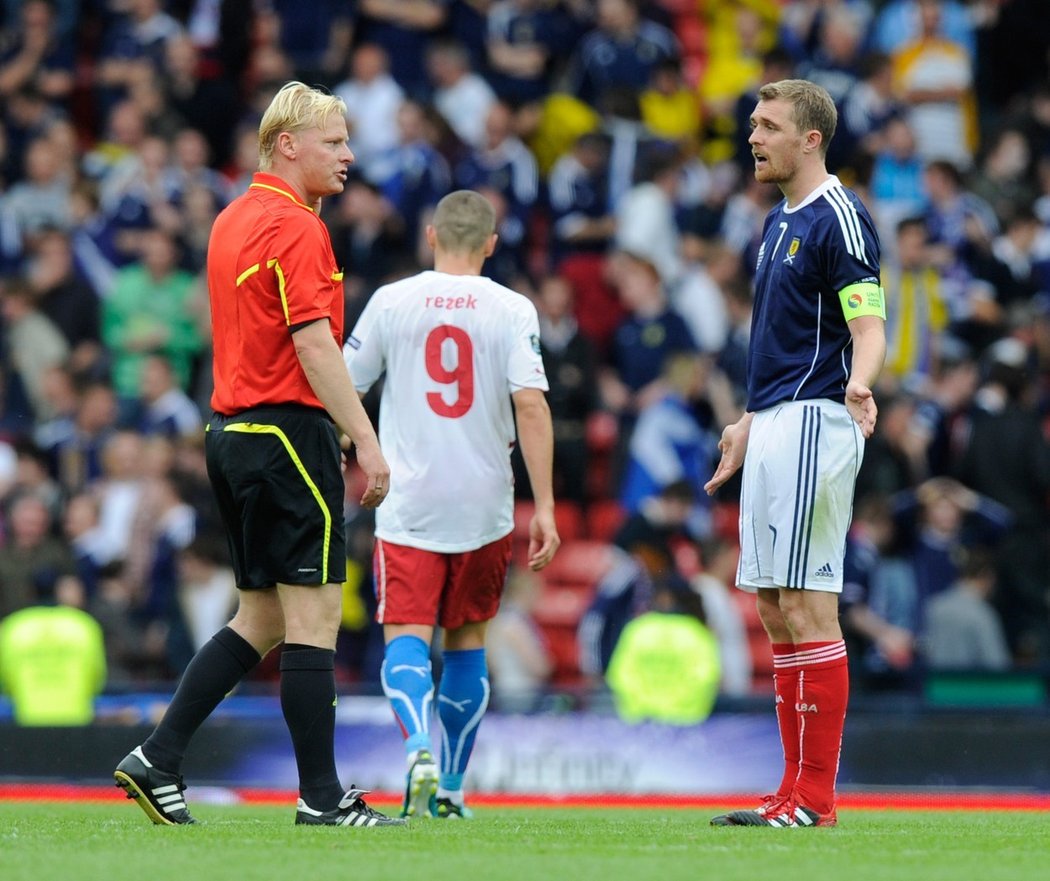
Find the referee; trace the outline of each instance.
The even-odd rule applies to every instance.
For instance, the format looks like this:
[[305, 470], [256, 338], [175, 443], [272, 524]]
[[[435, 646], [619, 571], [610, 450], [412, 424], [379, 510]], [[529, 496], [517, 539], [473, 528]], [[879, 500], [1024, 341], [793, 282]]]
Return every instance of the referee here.
[[191, 737], [227, 693], [278, 643], [285, 642], [281, 658], [281, 705], [294, 747], [299, 777], [298, 824], [364, 826], [403, 824], [369, 808], [359, 790], [342, 791], [334, 760], [335, 685], [334, 660], [345, 568], [340, 433], [352, 440], [369, 483], [360, 503], [369, 508], [381, 504], [389, 485], [389, 469], [342, 360], [343, 288], [327, 230], [318, 215], [322, 197], [342, 192], [353, 156], [347, 145], [346, 106], [341, 99], [292, 81], [277, 92], [259, 127], [259, 168], [248, 191], [219, 214], [211, 234], [207, 269], [213, 329], [214, 371], [213, 415], [206, 434], [207, 468], [227, 532], [240, 595], [237, 615], [192, 659], [160, 724], [115, 770], [115, 780], [156, 824], [194, 823], [185, 805], [180, 767]]

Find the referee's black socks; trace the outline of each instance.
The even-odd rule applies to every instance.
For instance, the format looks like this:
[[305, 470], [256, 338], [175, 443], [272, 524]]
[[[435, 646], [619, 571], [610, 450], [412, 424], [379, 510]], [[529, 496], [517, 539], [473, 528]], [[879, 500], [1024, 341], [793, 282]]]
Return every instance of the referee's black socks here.
[[300, 795], [312, 809], [326, 811], [337, 807], [344, 793], [338, 777], [334, 754], [334, 731], [336, 694], [334, 669], [335, 651], [299, 644], [285, 644], [280, 664], [281, 674], [280, 692], [282, 708], [293, 744], [299, 776]]
[[157, 768], [179, 774], [184, 755], [191, 739], [200, 726], [222, 700], [262, 658], [254, 647], [228, 626], [218, 632], [200, 649], [187, 666], [174, 696], [157, 728], [142, 745], [143, 754]]

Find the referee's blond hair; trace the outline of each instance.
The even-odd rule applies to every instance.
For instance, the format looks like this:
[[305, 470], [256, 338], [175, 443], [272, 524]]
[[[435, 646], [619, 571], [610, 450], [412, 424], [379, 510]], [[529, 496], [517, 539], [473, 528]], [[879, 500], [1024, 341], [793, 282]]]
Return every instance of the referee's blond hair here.
[[496, 219], [494, 207], [484, 196], [472, 190], [459, 190], [448, 194], [438, 202], [431, 223], [435, 231], [438, 245], [445, 251], [452, 253], [471, 254], [483, 251], [489, 239], [495, 231]]
[[821, 153], [825, 156], [837, 126], [837, 111], [830, 93], [823, 87], [808, 80], [796, 79], [786, 79], [763, 85], [758, 92], [759, 99], [766, 101], [781, 99], [792, 106], [792, 118], [801, 133], [816, 129], [821, 135]]
[[346, 117], [347, 109], [343, 99], [297, 81], [292, 81], [285, 84], [276, 94], [264, 113], [259, 128], [258, 136], [259, 158], [258, 167], [260, 171], [268, 171], [272, 168], [274, 152], [278, 137], [282, 132], [295, 133], [320, 125], [331, 116], [338, 114]]

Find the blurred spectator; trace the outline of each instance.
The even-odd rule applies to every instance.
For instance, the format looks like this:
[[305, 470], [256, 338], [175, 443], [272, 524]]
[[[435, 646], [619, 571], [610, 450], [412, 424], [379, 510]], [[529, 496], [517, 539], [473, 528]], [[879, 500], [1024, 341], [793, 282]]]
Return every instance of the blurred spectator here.
[[[143, 140], [135, 153], [124, 157], [99, 184], [99, 208], [102, 214], [112, 225], [112, 249], [108, 255], [117, 267], [123, 267], [140, 256], [149, 233], [153, 230], [163, 230], [172, 235], [176, 234], [181, 224], [181, 217], [174, 203], [177, 197], [176, 180], [170, 173], [171, 149], [168, 143], [162, 139], [150, 136]], [[101, 295], [104, 301], [109, 295], [109, 290], [102, 290]]]
[[933, 596], [946, 590], [954, 584], [958, 577], [962, 549], [978, 544], [995, 548], [1011, 526], [1012, 516], [1004, 506], [967, 488], [956, 480], [937, 476], [924, 482], [915, 489], [899, 493], [891, 499], [898, 537], [905, 557], [914, 569], [918, 599], [917, 620], [911, 630], [921, 632], [923, 624], [921, 618], [926, 602]]
[[230, 566], [225, 540], [213, 533], [199, 535], [178, 553], [179, 578], [177, 592], [177, 611], [186, 630], [189, 653], [172, 659], [175, 669], [182, 670], [193, 654], [230, 620], [236, 608], [237, 596], [234, 573]]
[[1050, 291], [1050, 227], [1045, 227], [1028, 207], [1015, 207], [1008, 213], [1004, 231], [991, 243], [991, 252], [986, 259], [995, 266], [990, 274], [996, 283], [998, 301], [1008, 310], [1017, 305], [1029, 302], [1039, 291]]
[[443, 0], [359, 0], [358, 7], [360, 16], [358, 34], [361, 42], [370, 42], [383, 46], [391, 60], [391, 73], [409, 97], [420, 98], [427, 94], [426, 57], [428, 47], [447, 21], [449, 4]]
[[164, 172], [168, 179], [166, 187], [172, 201], [178, 206], [183, 202], [187, 193], [193, 188], [200, 187], [211, 193], [216, 211], [220, 210], [228, 203], [228, 194], [225, 180], [222, 175], [209, 165], [211, 159], [207, 142], [201, 132], [191, 128], [182, 128], [173, 139], [170, 165]]
[[719, 688], [721, 665], [717, 640], [704, 621], [702, 600], [686, 586], [658, 581], [654, 595], [653, 608], [627, 623], [613, 651], [606, 675], [620, 717], [631, 724], [647, 720], [676, 725], [695, 725], [705, 720], [712, 711]]
[[426, 57], [427, 72], [433, 85], [433, 106], [464, 145], [469, 148], [478, 148], [484, 144], [486, 136], [486, 119], [490, 110], [497, 100], [496, 94], [485, 79], [471, 69], [469, 55], [462, 45], [452, 42], [437, 42], [428, 49]]
[[11, 501], [6, 525], [6, 540], [0, 548], [0, 618], [24, 608], [54, 601], [56, 585], [62, 577], [75, 575], [75, 566], [71, 552], [66, 543], [52, 534], [53, 525], [51, 515], [44, 500], [28, 493]]
[[921, 215], [925, 208], [926, 198], [924, 180], [924, 163], [917, 154], [914, 135], [906, 120], [901, 117], [895, 117], [886, 122], [881, 141], [875, 152], [870, 184], [870, 190], [874, 205], [876, 221], [884, 233], [894, 228], [897, 223], [908, 217]]
[[392, 172], [387, 166], [400, 140], [398, 121], [399, 112], [404, 99], [404, 92], [389, 73], [389, 60], [384, 50], [377, 45], [365, 44], [357, 47], [351, 57], [349, 77], [335, 86], [333, 92], [345, 101], [348, 112], [349, 145], [355, 157], [355, 163], [367, 180], [378, 184], [390, 178]]
[[991, 241], [1000, 229], [994, 212], [987, 202], [966, 189], [963, 176], [958, 167], [948, 160], [934, 160], [926, 165], [924, 176], [924, 188], [928, 199], [925, 217], [932, 243], [944, 247], [948, 261], [965, 261], [966, 251], [973, 241], [982, 240]]
[[61, 516], [65, 499], [61, 489], [48, 470], [48, 459], [46, 453], [31, 440], [26, 438], [16, 439], [12, 446], [15, 457], [15, 472], [10, 482], [6, 487], [6, 495], [0, 490], [0, 503], [28, 494], [40, 499], [45, 503], [53, 522], [57, 522]]
[[1047, 605], [1047, 590], [1050, 561], [1047, 525], [1050, 520], [1050, 446], [1043, 432], [1041, 415], [1032, 407], [1028, 349], [1019, 340], [1005, 339], [991, 346], [986, 361], [986, 377], [975, 397], [974, 405], [956, 435], [961, 441], [954, 474], [972, 490], [1005, 507], [1010, 513], [1010, 527], [994, 547], [1001, 572], [995, 602], [1003, 619], [1011, 646], [1018, 657], [1030, 662], [1050, 660], [1050, 617]]
[[138, 429], [146, 436], [158, 435], [171, 439], [197, 436], [203, 430], [200, 409], [178, 385], [169, 360], [162, 355], [147, 355], [143, 362], [140, 377], [140, 388], [139, 405], [141, 411]]
[[601, 683], [615, 646], [625, 625], [651, 606], [653, 592], [653, 583], [647, 570], [639, 561], [625, 551], [616, 548], [608, 569], [598, 578], [591, 602], [581, 617], [577, 631], [580, 671], [593, 686]]
[[741, 277], [741, 262], [739, 256], [719, 240], [715, 239], [704, 245], [697, 259], [684, 263], [679, 284], [672, 289], [671, 300], [673, 306], [686, 322], [694, 339], [702, 351], [709, 353], [720, 353], [725, 347], [730, 330], [730, 312], [726, 290]]
[[205, 185], [193, 183], [182, 194], [180, 202], [180, 226], [177, 235], [182, 254], [181, 267], [194, 274], [201, 274], [205, 268], [208, 247], [212, 225], [223, 205], [218, 203], [214, 192]]
[[1001, 221], [1008, 221], [1019, 208], [1030, 204], [1033, 184], [1032, 169], [1032, 158], [1029, 143], [1024, 134], [1018, 129], [1006, 128], [997, 132], [987, 148], [976, 172], [970, 177], [969, 188], [974, 194], [985, 201]]
[[340, 0], [314, 0], [307, 4], [294, 0], [270, 0], [271, 15], [277, 20], [263, 21], [264, 32], [275, 28], [278, 45], [294, 67], [293, 77], [308, 83], [318, 83], [330, 87], [334, 84], [345, 61], [354, 33], [354, 5]]
[[177, 267], [176, 244], [168, 233], [158, 230], [146, 230], [142, 236], [143, 253], [142, 260], [119, 270], [113, 290], [103, 303], [103, 339], [113, 355], [112, 366], [114, 388], [124, 403], [132, 402], [138, 395], [143, 361], [148, 354], [162, 353], [169, 359], [180, 387], [185, 390], [189, 383], [194, 360], [204, 345], [190, 308], [193, 276]]
[[69, 224], [71, 181], [62, 173], [57, 146], [46, 136], [40, 136], [30, 142], [26, 152], [26, 179], [12, 185], [0, 200], [0, 248], [8, 259], [17, 260], [43, 230], [50, 227], [64, 229]]
[[54, 323], [38, 309], [33, 293], [27, 282], [21, 278], [6, 281], [0, 294], [0, 314], [3, 330], [3, 345], [9, 365], [17, 373], [34, 414], [39, 418], [49, 418], [55, 414], [48, 409], [48, 402], [44, 393], [44, 378], [47, 371], [64, 363], [69, 355], [69, 345]]
[[922, 388], [934, 365], [940, 335], [947, 327], [949, 319], [945, 279], [928, 252], [926, 224], [920, 216], [902, 219], [896, 226], [896, 245], [882, 264], [882, 285], [887, 295], [887, 349], [885, 369], [891, 378], [898, 383], [906, 380], [914, 388]]
[[926, 625], [922, 640], [922, 649], [927, 665], [931, 670], [994, 671], [1008, 669], [1011, 664], [1011, 655], [998, 614], [990, 601], [996, 589], [996, 569], [992, 555], [982, 548], [974, 547], [964, 552], [958, 579], [952, 587], [928, 600], [925, 615]]
[[[550, 389], [547, 396], [552, 416], [554, 435], [554, 468], [556, 497], [581, 503], [585, 502], [588, 483], [588, 451], [586, 435], [588, 420], [598, 407], [596, 383], [597, 369], [594, 349], [590, 341], [579, 332], [578, 323], [573, 315], [573, 292], [568, 282], [557, 276], [548, 276], [540, 283], [536, 304], [538, 310], [543, 362]], [[517, 479], [516, 486], [528, 486], [527, 480]]]
[[0, 690], [11, 698], [16, 724], [27, 726], [60, 726], [89, 725], [94, 718], [94, 698], [103, 691], [107, 673], [103, 632], [97, 621], [83, 609], [83, 588], [75, 578], [66, 577], [59, 580], [54, 604], [41, 604], [19, 610], [0, 620]]
[[335, 256], [350, 278], [346, 284], [352, 315], [356, 318], [375, 289], [389, 279], [390, 274], [398, 264], [400, 257], [408, 252], [409, 244], [403, 240], [401, 228], [392, 206], [377, 187], [366, 180], [359, 179], [349, 181], [338, 199], [338, 214], [332, 221], [332, 243]]
[[746, 162], [748, 174], [752, 164], [750, 146], [746, 143], [750, 132], [749, 119], [757, 103], [757, 89], [766, 82], [786, 78], [793, 68], [793, 59], [784, 51], [774, 46], [774, 27], [778, 10], [761, 2], [708, 4], [702, 14], [709, 18], [710, 36], [707, 49], [707, 63], [698, 86], [704, 124], [703, 137], [703, 157], [713, 163], [731, 158], [735, 152], [739, 161]]
[[[866, 18], [861, 4], [851, 3], [826, 3], [815, 29], [816, 40], [806, 59], [799, 66], [798, 75], [822, 86], [829, 92], [837, 107], [842, 108], [847, 96], [860, 81], [862, 50], [864, 46]], [[847, 144], [834, 160], [829, 159], [829, 167], [837, 167], [843, 158], [848, 157], [849, 139], [845, 139]], [[834, 139], [829, 148], [829, 153], [835, 150]]]
[[[157, 133], [151, 131], [145, 108], [138, 102], [129, 97], [114, 104], [104, 116], [104, 129], [90, 150], [85, 153], [82, 163], [83, 172], [91, 179], [100, 180], [105, 178], [126, 159], [136, 155], [148, 135]], [[135, 82], [154, 80], [153, 75], [147, 75]]]
[[610, 408], [632, 422], [635, 415], [660, 392], [658, 380], [666, 358], [674, 352], [695, 350], [695, 343], [684, 320], [670, 306], [657, 269], [646, 257], [621, 251], [610, 262], [609, 276], [619, 291], [621, 300], [628, 313], [617, 329], [613, 342], [612, 359], [613, 372], [605, 371], [601, 377], [603, 397]]
[[553, 670], [553, 663], [543, 635], [532, 614], [541, 597], [542, 578], [528, 570], [515, 569], [509, 575], [497, 615], [492, 619], [486, 634], [486, 647], [491, 679], [493, 706], [503, 712], [529, 712], [536, 709]]
[[184, 127], [199, 131], [207, 142], [211, 162], [218, 167], [225, 165], [231, 154], [230, 122], [236, 115], [239, 97], [233, 82], [226, 78], [205, 78], [201, 76], [202, 60], [199, 50], [188, 33], [168, 39], [165, 49], [162, 77], [163, 89], [163, 108]]
[[702, 603], [706, 623], [717, 640], [721, 665], [720, 693], [734, 697], [746, 697], [751, 691], [753, 665], [745, 623], [738, 604], [734, 597], [738, 552], [736, 544], [714, 537], [703, 542], [701, 554], [704, 569], [689, 580], [689, 586], [699, 597]]
[[75, 370], [86, 371], [99, 363], [102, 357], [100, 334], [100, 305], [98, 297], [88, 284], [75, 270], [73, 250], [69, 234], [57, 229], [44, 229], [36, 238], [27, 260], [26, 279], [35, 296], [40, 312], [48, 318], [62, 334], [70, 351], [70, 364]]
[[651, 20], [642, 17], [639, 0], [597, 0], [596, 27], [581, 39], [574, 52], [566, 86], [567, 91], [594, 105], [601, 94], [611, 88], [625, 87], [637, 91], [644, 89], [649, 82], [653, 67], [661, 60], [680, 56], [680, 48], [673, 32]]
[[931, 438], [926, 427], [918, 416], [917, 399], [906, 391], [885, 392], [880, 396], [879, 413], [879, 431], [866, 441], [862, 463], [856, 483], [855, 495], [858, 500], [870, 495], [888, 496], [911, 488], [929, 476], [927, 446]]
[[625, 193], [615, 208], [616, 227], [615, 245], [618, 250], [629, 252], [645, 259], [656, 268], [663, 284], [670, 289], [678, 282], [682, 271], [680, 244], [681, 238], [676, 219], [676, 200], [681, 169], [679, 155], [673, 150], [649, 154], [637, 168], [637, 183]]
[[484, 133], [482, 145], [471, 150], [453, 167], [453, 178], [457, 187], [477, 190], [490, 189], [499, 193], [505, 203], [505, 213], [497, 227], [501, 248], [520, 251], [524, 246], [529, 216], [538, 196], [538, 169], [534, 157], [513, 131], [513, 119], [511, 109], [504, 103], [498, 102], [491, 105], [484, 118]]
[[149, 683], [170, 678], [171, 673], [166, 663], [166, 643], [167, 629], [164, 623], [153, 622], [145, 628], [136, 618], [133, 593], [123, 574], [123, 563], [117, 559], [100, 569], [97, 594], [88, 602], [87, 611], [102, 625], [110, 685], [118, 687], [143, 686]]
[[102, 472], [87, 486], [99, 501], [98, 543], [96, 547], [100, 564], [104, 565], [116, 560], [122, 562], [128, 557], [131, 541], [132, 525], [145, 488], [144, 469], [144, 439], [138, 432], [122, 429], [114, 432], [106, 439], [102, 448], [101, 460]]
[[551, 252], [552, 263], [556, 266], [564, 259], [576, 254], [604, 254], [616, 230], [616, 220], [610, 210], [608, 185], [609, 140], [597, 131], [580, 135], [571, 150], [556, 161], [548, 177], [548, 195], [553, 221]]
[[406, 247], [413, 252], [425, 247], [424, 229], [437, 202], [451, 190], [451, 171], [445, 158], [436, 148], [437, 139], [432, 121], [425, 106], [413, 100], [405, 100], [397, 110], [398, 142], [392, 149], [392, 154], [381, 161], [380, 166], [386, 176], [379, 181], [380, 190], [393, 209], [393, 216], [401, 221]]
[[[921, 37], [923, 24], [920, 0], [889, 0], [878, 11], [873, 37], [877, 48], [884, 52], [891, 53]], [[937, 30], [938, 34], [964, 47], [971, 58], [976, 54], [976, 42], [973, 21], [967, 5], [959, 0], [943, 0]]]
[[[645, 503], [671, 485], [680, 482], [691, 488], [694, 503], [700, 496], [700, 489], [712, 471], [718, 456], [718, 433], [701, 425], [693, 408], [709, 376], [710, 362], [694, 352], [671, 352], [665, 360], [661, 371], [662, 395], [641, 409], [628, 443], [629, 454], [620, 493], [620, 500], [626, 511], [632, 513], [644, 507]], [[707, 528], [699, 528], [698, 534], [708, 532]]]
[[163, 0], [127, 0], [122, 9], [111, 17], [102, 38], [101, 54], [96, 60], [94, 79], [98, 101], [104, 115], [121, 98], [126, 96], [128, 88], [135, 79], [163, 69], [165, 48], [168, 42], [183, 33], [182, 25], [165, 11]]
[[99, 529], [99, 499], [90, 491], [80, 491], [68, 496], [62, 521], [62, 532], [71, 549], [75, 562], [76, 572], [89, 600], [94, 597], [98, 589], [99, 574], [106, 560], [105, 540]]
[[916, 136], [918, 153], [924, 160], [945, 159], [966, 170], [971, 166], [976, 146], [977, 130], [976, 103], [972, 55], [965, 46], [942, 35], [942, 0], [916, 0], [920, 22], [920, 30], [914, 41], [903, 43], [893, 52], [894, 76], [897, 92], [908, 107], [908, 120]]
[[889, 56], [883, 53], [873, 52], [862, 57], [858, 66], [859, 81], [851, 87], [842, 102], [840, 126], [835, 138], [843, 141], [844, 146], [840, 155], [851, 161], [855, 150], [862, 149], [871, 154], [877, 153], [885, 143], [885, 128], [890, 121], [901, 117], [905, 108], [896, 98], [893, 87], [892, 62]]
[[488, 7], [485, 38], [485, 56], [489, 71], [488, 78], [497, 93], [516, 107], [542, 99], [549, 90], [549, 79], [559, 62], [568, 54], [574, 34], [573, 23], [563, 4], [546, 2], [542, 0], [500, 0], [484, 4]]
[[701, 123], [701, 109], [697, 92], [685, 84], [680, 59], [676, 56], [663, 59], [652, 68], [648, 86], [639, 96], [642, 121], [656, 136], [689, 149], [695, 148], [699, 144]]
[[20, 19], [18, 27], [7, 29], [0, 52], [0, 98], [6, 98], [29, 84], [49, 101], [61, 102], [68, 98], [74, 87], [74, 48], [69, 34], [61, 30], [53, 0], [22, 0], [19, 11]]
[[877, 492], [858, 497], [846, 545], [840, 617], [852, 667], [852, 679], [859, 691], [909, 687], [916, 671], [915, 660], [920, 600], [914, 572], [909, 562], [896, 556], [895, 525], [887, 495]]

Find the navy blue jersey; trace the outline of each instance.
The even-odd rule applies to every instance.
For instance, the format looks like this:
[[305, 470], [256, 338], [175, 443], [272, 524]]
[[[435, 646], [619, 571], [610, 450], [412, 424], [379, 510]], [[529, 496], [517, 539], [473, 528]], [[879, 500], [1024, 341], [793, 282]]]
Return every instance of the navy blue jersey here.
[[782, 402], [825, 398], [843, 403], [845, 386], [851, 370], [852, 348], [846, 315], [882, 314], [878, 236], [871, 216], [855, 194], [832, 176], [793, 210], [783, 200], [766, 218], [755, 274], [755, 297], [748, 357], [748, 411], [757, 412]]

